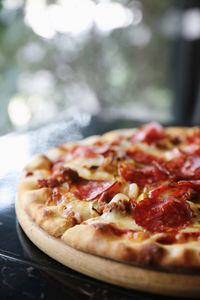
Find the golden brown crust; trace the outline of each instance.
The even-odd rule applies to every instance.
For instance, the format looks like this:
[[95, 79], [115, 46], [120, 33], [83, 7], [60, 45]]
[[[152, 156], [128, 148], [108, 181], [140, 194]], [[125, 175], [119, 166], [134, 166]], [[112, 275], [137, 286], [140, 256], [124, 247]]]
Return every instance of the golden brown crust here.
[[172, 245], [168, 246], [164, 245], [160, 245], [151, 239], [140, 241], [132, 241], [124, 237], [118, 236], [111, 230], [110, 224], [100, 223], [96, 223], [92, 224], [82, 224], [69, 229], [62, 235], [61, 239], [71, 246], [83, 251], [123, 262], [148, 266], [161, 267], [169, 269], [181, 268], [200, 269], [200, 246], [198, 241], [187, 245]]
[[[19, 185], [18, 194], [18, 200], [24, 211], [30, 216], [33, 221], [51, 235], [62, 238], [61, 239], [66, 243], [77, 249], [90, 253], [104, 257], [127, 263], [137, 263], [143, 265], [154, 266], [158, 266], [166, 268], [177, 268], [175, 267], [200, 269], [200, 242], [192, 242], [179, 244], [165, 245], [160, 244], [150, 237], [146, 237], [136, 240], [132, 240], [123, 235], [117, 236], [111, 229], [109, 222], [105, 223], [102, 216], [92, 223], [83, 223], [77, 226], [72, 217], [71, 219], [68, 215], [63, 216], [56, 204], [47, 205], [51, 192], [51, 188], [38, 189], [38, 179], [44, 179], [48, 178], [52, 164], [52, 160], [55, 161], [61, 154], [66, 151], [62, 149], [70, 149], [76, 144], [72, 143], [68, 143], [59, 148], [52, 149], [45, 155], [38, 155], [26, 166], [25, 170], [30, 173], [27, 177], [23, 177]], [[126, 129], [113, 131], [105, 134], [101, 137], [97, 136], [89, 138], [78, 143], [81, 145], [89, 145], [102, 139], [107, 142], [111, 142], [121, 135], [131, 137], [136, 129]], [[104, 180], [111, 180], [114, 178], [109, 174], [98, 172], [88, 174], [80, 173], [83, 178], [90, 179], [97, 179], [101, 177]], [[165, 131], [174, 136], [194, 133], [192, 128], [169, 128]], [[97, 215], [91, 215], [92, 219]]]
[[18, 200], [26, 213], [30, 216], [33, 221], [50, 234], [54, 236], [61, 236], [65, 231], [65, 230], [73, 225], [72, 221], [69, 218], [68, 220], [60, 215], [58, 210], [56, 206], [48, 206], [44, 204], [48, 199], [51, 192], [50, 188], [37, 189], [36, 183], [33, 179], [28, 181], [25, 179], [21, 181], [18, 190]]
[[16, 203], [16, 213], [19, 221], [26, 234], [32, 241], [32, 242], [44, 252], [61, 263], [77, 271], [97, 279], [117, 285], [136, 290], [165, 295], [194, 298], [199, 298], [200, 288], [200, 276], [196, 274], [186, 274], [179, 272], [172, 273], [154, 270], [149, 268], [143, 268], [110, 260], [83, 252], [71, 247], [64, 243], [59, 239], [51, 236], [34, 223], [28, 215], [24, 211], [18, 200]]
[[[51, 197], [52, 192], [52, 188], [39, 188], [38, 181], [39, 180], [47, 179], [50, 173], [50, 169], [52, 165], [50, 158], [55, 160], [65, 151], [61, 148], [54, 148], [47, 152], [47, 155], [38, 155], [34, 156], [28, 165], [24, 169], [27, 173], [21, 179], [18, 188], [18, 200], [22, 206], [24, 210], [34, 222], [51, 235], [58, 237], [62, 235], [67, 229], [77, 224], [77, 222], [74, 217], [69, 214], [64, 217], [61, 211], [56, 204], [49, 206], [48, 203]], [[88, 213], [84, 211], [84, 217], [89, 218], [89, 208]], [[98, 216], [93, 210], [90, 215], [93, 217]], [[67, 144], [67, 146], [71, 147], [71, 144]], [[85, 219], [83, 217], [82, 221]]]
[[39, 154], [33, 157], [33, 158], [28, 165], [24, 168], [26, 172], [31, 172], [35, 170], [41, 170], [39, 169], [49, 170], [51, 167], [52, 163], [49, 158], [45, 155], [41, 154]]

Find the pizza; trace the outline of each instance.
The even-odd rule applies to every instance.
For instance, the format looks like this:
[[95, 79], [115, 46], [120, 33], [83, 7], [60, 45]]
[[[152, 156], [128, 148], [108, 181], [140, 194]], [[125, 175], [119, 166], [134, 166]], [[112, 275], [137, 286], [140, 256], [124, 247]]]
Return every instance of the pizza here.
[[[156, 270], [174, 271], [179, 270], [198, 272], [200, 268], [200, 127], [185, 128], [181, 127], [174, 127], [164, 128], [160, 124], [153, 122], [136, 129], [128, 129], [112, 131], [100, 136], [93, 136], [80, 141], [63, 144], [50, 150], [44, 154], [36, 155], [25, 168], [25, 173], [19, 182], [17, 204], [21, 212], [17, 214], [20, 222], [22, 213], [28, 216], [34, 226], [41, 229], [48, 237], [62, 242], [62, 247], [68, 246], [73, 249], [102, 258], [129, 266], [150, 267]], [[26, 230], [22, 220], [21, 226]], [[46, 247], [48, 254], [48, 241]]]

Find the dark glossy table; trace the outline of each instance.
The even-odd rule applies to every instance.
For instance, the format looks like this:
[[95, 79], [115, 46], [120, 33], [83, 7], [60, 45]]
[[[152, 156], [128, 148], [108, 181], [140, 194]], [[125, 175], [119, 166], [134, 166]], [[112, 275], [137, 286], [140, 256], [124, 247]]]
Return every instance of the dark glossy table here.
[[36, 130], [25, 133], [7, 135], [0, 138], [0, 271], [0, 299], [57, 299], [99, 299], [103, 300], [110, 299], [169, 299], [169, 297], [157, 296], [117, 287], [113, 285], [107, 284], [88, 277], [74, 271], [64, 266], [50, 258], [33, 245], [25, 235], [17, 221], [14, 208], [14, 204], [16, 196], [17, 183], [21, 174], [21, 169], [28, 161], [33, 154], [43, 152], [50, 148], [68, 141], [75, 140], [94, 134], [100, 134], [106, 131], [119, 128], [133, 127], [140, 124], [137, 122], [122, 120], [112, 121], [106, 121], [98, 117], [92, 117], [86, 114], [77, 114], [76, 116], [44, 127]]

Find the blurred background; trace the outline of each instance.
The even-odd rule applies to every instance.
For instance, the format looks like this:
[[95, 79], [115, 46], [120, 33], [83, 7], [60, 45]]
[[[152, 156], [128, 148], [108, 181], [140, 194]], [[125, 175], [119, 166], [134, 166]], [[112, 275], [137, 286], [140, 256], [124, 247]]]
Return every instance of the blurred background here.
[[200, 1], [186, 0], [175, 1], [153, 0], [124, 0], [118, 1], [104, 0], [100, 1], [96, 0], [3, 0], [0, 7], [0, 135], [17, 130], [25, 130], [34, 128], [71, 116], [82, 113], [102, 116], [106, 119], [130, 119], [145, 122], [154, 120], [167, 124], [182, 124], [187, 125], [200, 123]]

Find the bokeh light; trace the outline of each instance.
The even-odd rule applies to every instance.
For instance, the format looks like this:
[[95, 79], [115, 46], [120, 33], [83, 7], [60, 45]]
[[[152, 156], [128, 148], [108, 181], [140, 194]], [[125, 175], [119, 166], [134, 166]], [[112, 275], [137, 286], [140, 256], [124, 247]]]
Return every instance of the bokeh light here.
[[[0, 38], [0, 70], [1, 102], [0, 133], [4, 133], [18, 129], [30, 129], [64, 118], [77, 112], [103, 115], [105, 118], [116, 117], [138, 118], [147, 121], [155, 116], [156, 120], [164, 121], [169, 120], [171, 99], [167, 76], [169, 52], [170, 51], [169, 42], [172, 38], [161, 28], [165, 17], [168, 23], [163, 26], [166, 30], [170, 25], [170, 32], [174, 33], [177, 28], [168, 16], [168, 12], [173, 11], [172, 5], [156, 2], [153, 6], [144, 0], [101, 0], [4, 0], [2, 4], [0, 19], [2, 26]], [[197, 13], [193, 13], [184, 17], [181, 21], [185, 22], [186, 32], [192, 32], [189, 36], [195, 36]], [[158, 52], [160, 61], [156, 68], [152, 68], [157, 60]], [[159, 92], [148, 92], [153, 90], [163, 92], [161, 97]], [[157, 94], [164, 100], [158, 100]], [[187, 25], [189, 21], [192, 17], [191, 23]], [[177, 21], [177, 15], [173, 18]]]
[[107, 2], [109, 3], [99, 3], [96, 7], [94, 16], [94, 20], [97, 26], [100, 30], [107, 31], [122, 27], [126, 27], [130, 25], [132, 23], [133, 19], [133, 14], [131, 10], [127, 8], [125, 8], [122, 4], [118, 3], [111, 3]]
[[14, 126], [21, 126], [26, 125], [29, 121], [31, 117], [31, 113], [28, 105], [24, 98], [21, 96], [16, 96], [10, 100], [8, 107], [8, 113], [10, 120]]
[[57, 32], [64, 33], [69, 33], [73, 35], [78, 35], [88, 31], [95, 25], [101, 31], [111, 31], [115, 29], [129, 26], [131, 23], [138, 24], [142, 18], [142, 14], [139, 8], [135, 8], [134, 12], [120, 3], [107, 1], [97, 4], [93, 1], [89, 0], [78, 0], [58, 1], [57, 3], [48, 5], [45, 0], [28, 0], [26, 4], [25, 23], [32, 28], [35, 33], [45, 38], [53, 38]]

